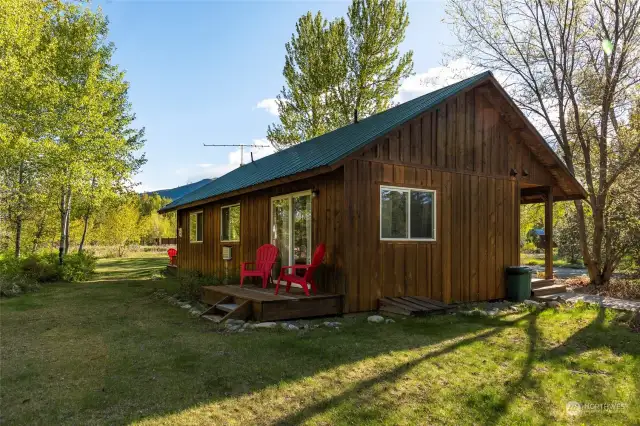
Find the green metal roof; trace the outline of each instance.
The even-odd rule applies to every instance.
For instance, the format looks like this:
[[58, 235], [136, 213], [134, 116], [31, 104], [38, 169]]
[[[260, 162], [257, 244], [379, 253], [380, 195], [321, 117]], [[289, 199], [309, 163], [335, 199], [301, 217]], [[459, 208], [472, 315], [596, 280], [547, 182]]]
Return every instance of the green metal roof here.
[[491, 72], [487, 71], [401, 104], [382, 112], [317, 137], [242, 166], [185, 195], [162, 208], [161, 212], [172, 210], [188, 204], [280, 178], [321, 167], [331, 165], [400, 125], [465, 89], [490, 76]]

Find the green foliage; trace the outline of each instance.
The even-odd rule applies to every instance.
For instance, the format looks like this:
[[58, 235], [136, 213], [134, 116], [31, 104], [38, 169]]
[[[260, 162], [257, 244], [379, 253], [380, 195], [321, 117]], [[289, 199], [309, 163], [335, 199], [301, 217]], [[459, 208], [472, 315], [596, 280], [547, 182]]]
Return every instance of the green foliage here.
[[40, 255], [33, 254], [21, 261], [21, 274], [29, 278], [39, 282], [49, 282], [58, 280], [60, 278], [59, 261], [56, 253], [48, 253]]
[[215, 277], [206, 276], [196, 271], [190, 271], [186, 270], [184, 271], [180, 271], [178, 278], [179, 286], [178, 295], [183, 299], [194, 301], [199, 300], [201, 296], [201, 290], [202, 286], [213, 285], [218, 285], [223, 284], [221, 280]]
[[5, 297], [10, 297], [40, 289], [40, 284], [56, 281], [78, 282], [86, 280], [94, 273], [96, 265], [96, 257], [89, 253], [77, 253], [65, 255], [63, 265], [60, 265], [57, 253], [53, 252], [46, 252], [39, 254], [33, 254], [25, 258], [17, 258], [9, 253], [0, 254], [0, 294]]
[[0, 274], [0, 297], [12, 297], [31, 292], [36, 291], [41, 287], [36, 281], [32, 280], [25, 276], [20, 275], [10, 278]]
[[138, 244], [143, 231], [140, 225], [140, 215], [138, 207], [133, 200], [128, 200], [121, 204], [113, 204], [106, 212], [102, 224], [101, 222], [99, 240], [104, 244], [116, 247], [118, 251], [118, 256], [122, 256], [128, 247], [133, 244]]
[[85, 281], [92, 276], [95, 271], [96, 263], [97, 259], [91, 252], [82, 252], [80, 253], [76, 253], [65, 256], [63, 264], [59, 267], [61, 279], [68, 282], [74, 282]]
[[310, 12], [302, 16], [296, 24], [296, 32], [286, 46], [285, 66], [283, 72], [286, 84], [277, 98], [280, 123], [268, 126], [267, 139], [277, 147], [283, 148], [328, 132], [352, 122], [355, 109], [362, 118], [386, 109], [391, 105], [391, 100], [398, 90], [400, 81], [412, 73], [412, 50], [400, 55], [399, 46], [404, 39], [409, 20], [405, 1], [387, 0], [353, 0], [348, 10], [347, 20], [339, 17], [329, 23], [319, 11], [315, 16]]
[[559, 218], [554, 230], [554, 241], [558, 247], [558, 256], [570, 263], [577, 263], [581, 257], [580, 238], [578, 228], [578, 220], [575, 208], [569, 208], [561, 218]]
[[114, 46], [107, 41], [107, 20], [101, 11], [73, 2], [0, 0], [0, 101], [0, 194], [0, 207], [3, 218], [3, 247], [13, 246], [18, 257], [22, 251], [36, 252], [42, 243], [48, 245], [58, 237], [58, 244], [65, 247], [69, 221], [83, 217], [85, 224], [107, 199], [119, 196], [131, 189], [131, 178], [146, 159], [135, 152], [143, 146], [144, 131], [133, 128], [134, 117], [128, 98], [128, 84], [124, 79], [124, 73], [111, 63]]
[[537, 247], [534, 243], [529, 241], [530, 242], [527, 242], [523, 245], [522, 250], [525, 253], [535, 253], [539, 251]]

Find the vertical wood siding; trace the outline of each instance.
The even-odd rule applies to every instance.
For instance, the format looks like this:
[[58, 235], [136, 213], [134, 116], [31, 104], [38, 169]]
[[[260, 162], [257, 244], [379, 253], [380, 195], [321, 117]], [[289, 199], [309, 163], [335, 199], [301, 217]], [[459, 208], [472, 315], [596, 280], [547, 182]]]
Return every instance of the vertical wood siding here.
[[[371, 161], [352, 159], [345, 165], [346, 183], [345, 197], [347, 214], [345, 231], [346, 249], [345, 267], [348, 285], [346, 301], [349, 312], [376, 309], [378, 299], [384, 296], [423, 296], [448, 302], [461, 301], [487, 300], [505, 297], [504, 267], [518, 264], [518, 229], [519, 191], [515, 180], [425, 169], [420, 167], [392, 165]], [[380, 184], [432, 189], [436, 190], [436, 242], [380, 241], [379, 220]]]
[[[516, 135], [483, 95], [474, 90], [456, 97], [408, 122], [382, 137], [345, 163], [345, 270], [347, 274], [347, 312], [376, 309], [378, 299], [384, 296], [419, 295], [447, 302], [486, 300], [506, 297], [504, 267], [519, 264], [519, 234], [520, 182], [542, 185], [550, 185], [554, 179]], [[379, 187], [383, 184], [436, 190], [436, 242], [399, 242], [379, 241]], [[516, 178], [511, 176], [511, 168], [519, 172]]]
[[[343, 273], [344, 256], [342, 232], [342, 215], [344, 180], [342, 167], [334, 172], [304, 180], [298, 181], [224, 200], [207, 204], [202, 207], [178, 211], [179, 222], [177, 226], [182, 227], [182, 236], [177, 240], [178, 258], [178, 267], [182, 270], [191, 270], [200, 272], [205, 275], [218, 276], [239, 276], [240, 263], [244, 261], [254, 261], [257, 248], [270, 241], [270, 199], [274, 196], [295, 192], [314, 189], [318, 190], [318, 196], [312, 199], [312, 248], [321, 242], [325, 242], [327, 246], [324, 265], [319, 272], [318, 281], [319, 288], [323, 291], [341, 293], [345, 292]], [[240, 203], [240, 242], [222, 242], [220, 240], [220, 215], [221, 207], [236, 203]], [[202, 243], [189, 243], [188, 223], [189, 213], [200, 210], [204, 212], [204, 230]], [[222, 246], [232, 246], [232, 261], [222, 261]]]

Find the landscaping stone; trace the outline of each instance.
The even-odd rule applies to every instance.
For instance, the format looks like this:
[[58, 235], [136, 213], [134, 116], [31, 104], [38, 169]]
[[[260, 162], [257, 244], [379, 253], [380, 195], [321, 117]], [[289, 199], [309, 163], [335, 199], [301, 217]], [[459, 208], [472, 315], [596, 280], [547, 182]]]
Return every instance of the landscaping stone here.
[[551, 308], [555, 308], [553, 309], [560, 307], [562, 304], [558, 301], [548, 301], [550, 302], [546, 302], [547, 307]]
[[197, 309], [193, 308], [191, 309], [190, 309], [189, 313], [194, 316], [199, 316], [201, 313], [201, 311]]
[[571, 291], [557, 294], [555, 299], [563, 302], [572, 304], [581, 301], [585, 303], [597, 305], [606, 308], [635, 312], [640, 312], [640, 301], [615, 298], [604, 296], [579, 293]]
[[238, 331], [240, 328], [241, 330], [242, 325], [241, 325], [227, 321], [225, 324], [225, 328], [230, 331]]
[[299, 330], [299, 327], [294, 324], [288, 323], [283, 323], [282, 322], [281, 327], [286, 330], [291, 331]]
[[331, 328], [337, 328], [341, 326], [341, 323], [336, 321], [327, 321], [322, 324], [325, 326]]
[[385, 320], [385, 323], [389, 324], [391, 323], [395, 323], [395, 320], [389, 318]]
[[486, 314], [490, 316], [495, 316], [500, 314], [500, 310], [496, 308], [493, 308], [493, 309], [486, 311]]
[[534, 307], [538, 308], [542, 307], [542, 303], [532, 300], [528, 299], [523, 302], [525, 305]]
[[383, 323], [385, 319], [382, 316], [378, 315], [372, 315], [367, 318], [368, 322], [373, 323]]
[[191, 305], [187, 303], [183, 303], [185, 304], [181, 304], [180, 307], [184, 309], [191, 309]]
[[277, 323], [275, 322], [261, 322], [263, 323], [258, 323], [254, 324], [252, 328], [256, 328], [260, 329], [264, 328], [265, 329], [269, 329], [277, 327]]

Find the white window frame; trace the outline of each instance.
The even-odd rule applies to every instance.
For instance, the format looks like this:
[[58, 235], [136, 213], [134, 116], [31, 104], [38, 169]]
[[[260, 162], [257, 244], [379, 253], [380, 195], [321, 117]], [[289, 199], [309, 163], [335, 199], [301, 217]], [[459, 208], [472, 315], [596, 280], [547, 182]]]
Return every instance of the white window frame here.
[[[271, 197], [270, 202], [270, 226], [269, 230], [270, 234], [269, 237], [270, 241], [273, 241], [273, 201], [284, 199], [289, 199], [289, 210], [288, 215], [289, 225], [293, 225], [293, 206], [292, 199], [295, 197], [310, 195], [312, 202], [312, 217], [311, 235], [313, 233], [313, 195], [311, 190], [306, 190], [287, 194], [279, 196]], [[293, 229], [291, 226], [289, 234], [289, 245], [290, 251], [289, 255], [290, 259], [287, 259], [287, 264], [282, 264], [285, 266], [293, 265], [294, 260], [293, 257]], [[313, 246], [312, 235], [309, 238], [311, 250], [313, 250]], [[312, 259], [308, 259], [309, 263]], [[282, 259], [283, 263], [284, 259]]]
[[[189, 231], [188, 237], [190, 243], [202, 243], [204, 239], [204, 211], [202, 210], [197, 210], [199, 211], [195, 211], [189, 212], [189, 217], [188, 224], [189, 222], [189, 227], [188, 231]], [[196, 215], [196, 239], [197, 237], [197, 214], [202, 214], [202, 225], [201, 240], [191, 240], [191, 229], [192, 223], [191, 219], [192, 215]]]
[[[437, 237], [436, 233], [437, 227], [436, 223], [437, 217], [437, 191], [433, 189], [404, 187], [385, 185], [380, 185], [379, 190], [379, 236], [381, 241], [429, 242], [435, 242]], [[382, 238], [382, 190], [388, 190], [407, 193], [408, 194], [407, 217], [407, 230], [408, 238]], [[418, 192], [428, 192], [433, 194], [433, 238], [411, 238], [411, 191]]]
[[220, 242], [227, 243], [235, 242], [239, 242], [240, 240], [240, 236], [238, 239], [234, 240], [223, 240], [223, 217], [222, 212], [225, 208], [236, 207], [236, 206], [240, 208], [240, 203], [235, 203], [237, 204], [233, 204], [222, 206], [220, 210]]

